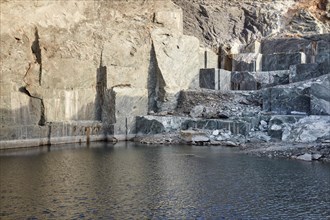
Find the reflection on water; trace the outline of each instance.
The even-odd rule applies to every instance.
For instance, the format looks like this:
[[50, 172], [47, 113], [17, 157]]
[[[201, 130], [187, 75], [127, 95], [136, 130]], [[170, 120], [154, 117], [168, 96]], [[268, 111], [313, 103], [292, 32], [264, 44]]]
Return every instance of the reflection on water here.
[[232, 149], [218, 147], [164, 146], [146, 146], [123, 143], [114, 146], [106, 143], [94, 143], [87, 147], [76, 145], [65, 145], [61, 147], [41, 148], [0, 152], [0, 219], [7, 219], [44, 218], [63, 219], [82, 218], [93, 219], [102, 217], [106, 219], [177, 218], [226, 218], [233, 219], [288, 218], [304, 218], [325, 219], [330, 218], [330, 164], [310, 163], [297, 161], [261, 158], [244, 155]]

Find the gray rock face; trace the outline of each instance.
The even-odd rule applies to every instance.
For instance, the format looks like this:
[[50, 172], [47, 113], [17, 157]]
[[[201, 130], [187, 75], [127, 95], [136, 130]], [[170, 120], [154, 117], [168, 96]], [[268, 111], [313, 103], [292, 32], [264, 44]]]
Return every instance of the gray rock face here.
[[283, 132], [286, 132], [290, 124], [293, 124], [300, 120], [300, 119], [304, 117], [305, 116], [272, 116], [269, 122], [268, 127], [268, 135], [274, 139], [278, 140], [282, 140], [283, 134]]
[[294, 87], [275, 87], [264, 90], [264, 110], [272, 112], [275, 114], [280, 114], [287, 115], [293, 112], [303, 112], [306, 114], [310, 114], [310, 88]]
[[232, 86], [231, 90], [258, 90], [262, 88], [265, 88], [273, 86], [280, 85], [288, 84], [289, 82], [289, 70], [278, 70], [280, 71], [258, 72], [232, 72], [231, 79]]
[[290, 80], [289, 78], [290, 83], [299, 82], [297, 81], [302, 81], [318, 77], [322, 75], [327, 74], [330, 72], [330, 66], [328, 63], [316, 64], [318, 63], [314, 63], [310, 64], [304, 64], [292, 65], [290, 68]]
[[199, 42], [197, 38], [176, 33], [168, 29], [162, 29], [155, 29], [151, 35], [155, 53], [158, 73], [156, 77], [156, 84], [155, 88], [157, 89], [156, 94], [158, 94], [157, 99], [160, 103], [159, 107], [161, 111], [167, 111], [176, 108], [176, 97], [180, 90], [191, 88], [198, 88], [199, 84], [198, 82], [199, 66]]
[[203, 114], [205, 107], [201, 105], [198, 105], [196, 106], [191, 110], [189, 114], [192, 118], [196, 118], [204, 116], [203, 115]]
[[310, 116], [308, 117], [304, 117], [297, 121], [293, 123], [288, 123], [286, 124], [286, 128], [283, 133], [282, 139], [283, 141], [292, 142], [314, 142], [320, 140], [327, 140], [330, 138], [329, 133], [330, 135], [330, 117], [328, 116]]
[[304, 114], [329, 115], [329, 74], [325, 75], [317, 78], [315, 78], [311, 81], [307, 82], [301, 82], [295, 83], [288, 85], [277, 86], [272, 88], [263, 89], [263, 110], [277, 114], [281, 114], [285, 115], [290, 114]]
[[306, 57], [304, 53], [299, 52], [297, 53], [285, 53], [271, 54], [267, 54], [262, 56], [262, 71], [270, 71], [283, 70], [287, 70], [289, 69], [291, 65], [301, 64], [306, 62]]
[[319, 80], [312, 84], [311, 87], [310, 93], [311, 101], [310, 108], [311, 106], [311, 114], [314, 115], [330, 115], [330, 75], [329, 73], [326, 77], [321, 80]]
[[219, 79], [218, 78], [218, 74], [216, 73], [216, 69], [212, 69], [214, 68], [210, 69], [200, 69], [199, 82], [200, 89], [201, 88], [210, 89], [214, 90], [218, 90], [219, 85], [218, 84]]
[[239, 120], [239, 119], [232, 120], [228, 119], [227, 120], [213, 119], [194, 119], [186, 117], [170, 116], [171, 117], [151, 116], [137, 117], [137, 134], [140, 135], [153, 134], [165, 132], [177, 132], [181, 130], [191, 130], [195, 129], [206, 130], [220, 130], [222, 129], [227, 130], [234, 134], [239, 134], [246, 135], [250, 132], [252, 128], [256, 126], [257, 122], [248, 118]]
[[281, 53], [279, 54], [288, 53], [297, 53], [302, 52], [306, 54], [307, 55], [317, 54], [319, 50], [321, 53], [326, 43], [325, 42], [329, 41], [327, 34], [323, 34], [325, 35], [315, 35], [310, 37], [302, 38], [292, 37], [288, 38], [267, 39], [267, 38], [262, 40], [261, 43], [261, 53], [264, 54], [268, 54]]
[[143, 89], [138, 90], [138, 89], [129, 88], [125, 87], [114, 87], [111, 92], [110, 103], [107, 104], [110, 108], [110, 113], [102, 120], [109, 124], [113, 124], [113, 135], [117, 137], [135, 134], [136, 133], [135, 118], [136, 115], [147, 115], [147, 90]]
[[199, 80], [199, 84], [200, 88], [210, 89], [215, 90], [230, 90], [230, 87], [231, 73], [232, 72], [221, 69], [208, 68], [210, 69], [201, 69], [200, 71]]
[[180, 114], [187, 115], [194, 107], [198, 105], [202, 105], [206, 108], [209, 107], [214, 109], [218, 112], [219, 118], [225, 117], [240, 116], [251, 116], [256, 115], [260, 112], [262, 103], [261, 92], [257, 91], [223, 91], [205, 90], [199, 91], [187, 90], [187, 91], [181, 91], [178, 103], [178, 108], [175, 110]]
[[261, 83], [257, 81], [256, 77], [250, 73], [248, 72], [233, 72], [231, 78], [232, 86], [232, 90], [257, 90], [261, 88]]
[[181, 138], [186, 142], [192, 142], [196, 143], [201, 142], [208, 142], [210, 140], [208, 136], [205, 133], [192, 130], [187, 130], [185, 131], [181, 131], [180, 134]]
[[327, 53], [320, 53], [315, 56], [315, 62], [318, 63], [328, 63], [329, 65], [330, 61], [330, 54], [329, 52]]
[[106, 131], [104, 127], [101, 122], [95, 121], [71, 121], [69, 122], [59, 122], [47, 123], [43, 126], [33, 125], [15, 125], [3, 127], [0, 127], [0, 149], [14, 148], [23, 147], [38, 146], [54, 144], [73, 143], [82, 142], [99, 141], [103, 141], [108, 139], [104, 134]]
[[232, 71], [247, 71], [252, 72], [257, 71], [260, 65], [258, 62], [260, 62], [262, 58], [258, 59], [261, 55], [257, 53], [239, 53], [241, 54], [236, 54], [232, 55]]
[[[173, 0], [176, 4], [183, 8], [184, 24], [184, 32], [197, 37], [206, 44], [211, 45], [234, 45], [238, 42], [247, 44], [264, 36], [268, 36], [272, 34], [306, 34], [329, 33], [329, 24], [327, 24], [326, 19], [322, 22], [317, 19], [316, 13], [327, 13], [326, 7], [320, 8], [315, 1], [304, 2], [286, 1], [263, 1], [259, 0], [255, 1], [235, 0], [230, 1], [218, 0], [193, 0], [189, 1], [185, 0]], [[315, 15], [310, 14], [315, 13]]]

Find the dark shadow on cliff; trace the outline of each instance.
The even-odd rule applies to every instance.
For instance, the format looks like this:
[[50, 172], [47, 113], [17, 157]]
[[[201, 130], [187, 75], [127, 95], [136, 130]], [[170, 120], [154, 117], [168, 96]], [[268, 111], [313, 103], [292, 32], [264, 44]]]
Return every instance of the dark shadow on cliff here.
[[95, 107], [95, 120], [103, 121], [102, 120], [103, 108], [105, 101], [105, 94], [107, 87], [107, 67], [105, 66], [103, 66], [102, 59], [103, 52], [101, 52], [100, 63], [99, 68], [97, 68], [96, 75], [96, 88]]
[[160, 107], [165, 101], [166, 97], [165, 86], [166, 86], [165, 81], [158, 66], [154, 45], [152, 43], [152, 46], [150, 52], [150, 61], [148, 71], [147, 87], [148, 89], [148, 112], [152, 112], [150, 111], [156, 112], [160, 111]]

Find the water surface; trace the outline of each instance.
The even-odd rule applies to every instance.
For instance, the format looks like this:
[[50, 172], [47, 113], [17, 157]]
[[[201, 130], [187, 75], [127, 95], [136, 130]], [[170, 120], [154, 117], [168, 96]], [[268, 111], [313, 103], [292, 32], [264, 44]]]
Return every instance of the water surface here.
[[112, 219], [174, 219], [188, 219], [265, 219], [269, 218], [298, 219], [330, 219], [330, 164], [312, 163], [292, 160], [261, 158], [241, 154], [236, 149], [216, 147], [168, 146], [151, 146], [123, 143], [114, 145], [103, 143], [94, 143], [89, 146], [79, 145], [68, 145], [12, 151], [0, 151], [0, 219]]

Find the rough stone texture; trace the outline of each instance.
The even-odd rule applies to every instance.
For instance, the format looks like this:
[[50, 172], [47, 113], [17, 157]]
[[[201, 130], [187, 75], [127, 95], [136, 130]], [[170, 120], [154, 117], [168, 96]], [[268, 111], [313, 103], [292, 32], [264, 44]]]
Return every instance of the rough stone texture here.
[[330, 138], [330, 116], [308, 116], [310, 117], [305, 117], [294, 123], [286, 124], [286, 128], [283, 132], [282, 140], [284, 141], [293, 142], [305, 142], [305, 143], [325, 140], [329, 140]]
[[282, 70], [278, 71], [272, 71], [268, 72], [269, 76], [269, 83], [268, 85], [264, 85], [263, 87], [267, 87], [281, 85], [289, 84], [289, 77], [290, 71], [288, 70]]
[[[149, 78], [156, 77], [157, 71], [152, 62], [156, 59], [152, 47], [151, 32], [156, 29], [165, 29], [177, 36], [182, 35], [182, 11], [169, 0], [147, 2], [142, 0], [116, 1], [54, 1], [46, 0], [41, 2], [23, 1], [1, 1], [1, 27], [0, 32], [1, 48], [0, 52], [1, 66], [0, 81], [1, 101], [0, 117], [2, 130], [18, 131], [13, 135], [19, 139], [24, 137], [19, 129], [11, 129], [23, 126], [45, 126], [50, 123], [64, 123], [72, 120], [82, 123], [86, 121], [103, 121], [104, 134], [119, 133], [131, 133], [134, 129], [134, 117], [138, 114], [146, 114], [147, 110], [141, 110], [141, 104], [148, 108], [148, 93], [146, 89], [151, 89]], [[185, 37], [181, 37], [178, 46], [189, 45], [199, 48], [198, 39], [188, 41], [188, 45]], [[125, 101], [134, 102], [129, 108], [124, 105]], [[127, 92], [119, 91], [118, 87], [128, 87]], [[124, 107], [117, 115], [113, 108]], [[115, 100], [111, 99], [111, 90], [119, 99]], [[1, 141], [11, 139], [11, 136], [1, 136]], [[195, 59], [190, 59], [195, 63], [199, 55], [192, 53]], [[188, 80], [188, 67], [184, 77], [180, 77]], [[128, 94], [133, 96], [133, 100], [123, 96]], [[163, 67], [162, 72], [172, 72]], [[139, 105], [136, 109], [132, 109], [138, 101]], [[136, 96], [144, 96], [143, 101]], [[185, 81], [179, 85], [183, 84], [188, 88]], [[175, 62], [181, 63], [182, 59]], [[126, 121], [128, 125], [126, 130]]]
[[247, 118], [246, 120], [240, 119], [227, 120], [211, 119], [194, 119], [186, 117], [170, 116], [172, 117], [156, 116], [144, 116], [137, 118], [137, 134], [142, 135], [155, 134], [165, 132], [171, 132], [183, 130], [194, 130], [192, 129], [209, 130], [224, 129], [230, 131], [234, 134], [240, 134], [244, 135], [248, 134], [251, 130], [258, 123], [253, 120]]
[[167, 107], [161, 106], [161, 110], [174, 109], [176, 105], [175, 98], [178, 92], [184, 89], [193, 88], [198, 88], [199, 58], [199, 42], [197, 38], [173, 33], [169, 30], [165, 29], [157, 29], [152, 32], [152, 39], [156, 56], [159, 73], [158, 78], [159, 97], [160, 102], [165, 102], [173, 103], [172, 105]]
[[200, 47], [199, 55], [200, 69], [212, 68], [216, 68], [217, 69], [219, 65], [219, 58], [217, 54], [210, 49], [206, 47]]
[[306, 62], [305, 55], [304, 53], [287, 53], [271, 54], [267, 54], [262, 56], [262, 71], [270, 71], [283, 70], [287, 70], [289, 69], [291, 65], [301, 64]]
[[[330, 54], [329, 52], [327, 53], [320, 53], [315, 56], [315, 62], [318, 63], [322, 63], [327, 62], [325, 63], [330, 63]], [[329, 43], [330, 45], [330, 42]]]
[[36, 146], [46, 145], [68, 143], [81, 142], [100, 141], [108, 139], [104, 134], [105, 131], [101, 122], [95, 121], [67, 121], [65, 122], [56, 122], [48, 123], [43, 126], [33, 125], [15, 125], [3, 127], [0, 127], [0, 149], [4, 149], [21, 147]]
[[111, 109], [111, 114], [108, 116], [109, 124], [114, 124], [114, 128], [113, 132], [114, 136], [122, 136], [131, 135], [136, 133], [135, 128], [135, 116], [142, 115], [146, 115], [148, 111], [147, 106], [148, 101], [147, 96], [148, 91], [145, 89], [140, 89], [138, 90], [133, 88], [121, 87], [114, 87], [111, 92], [111, 96], [112, 104], [107, 107]]
[[280, 71], [258, 72], [233, 72], [231, 75], [231, 89], [234, 90], [256, 90], [273, 86], [287, 84], [289, 83], [289, 71], [287, 70], [278, 70]]
[[179, 98], [179, 102], [177, 110], [178, 114], [187, 115], [197, 105], [202, 105], [206, 108], [209, 107], [215, 109], [218, 115], [218, 118], [237, 116], [252, 116], [257, 114], [260, 112], [262, 103], [261, 93], [257, 91], [220, 91], [206, 90], [196, 91], [189, 90], [185, 91], [182, 91]]
[[231, 72], [226, 70], [220, 69], [208, 68], [210, 69], [200, 69], [199, 80], [199, 87], [202, 88], [216, 90], [230, 90], [231, 84], [230, 79], [231, 81]]
[[177, 131], [181, 130], [181, 125], [184, 121], [188, 119], [189, 118], [183, 117], [179, 117], [159, 116], [154, 116], [149, 115], [145, 116], [137, 117], [136, 127], [137, 129], [137, 135], [141, 135], [156, 134], [164, 132], [168, 133], [169, 132]]
[[[233, 72], [231, 76], [231, 80], [232, 86], [231, 85], [232, 90], [256, 90], [261, 88], [261, 82], [258, 82], [254, 75], [248, 72]], [[265, 83], [266, 85], [268, 80], [269, 82], [269, 78], [267, 81], [267, 75], [266, 78], [266, 83]]]
[[329, 34], [322, 34], [318, 35], [305, 36], [303, 35], [300, 37], [296, 35], [296, 36], [281, 38], [266, 38], [261, 41], [261, 54], [286, 53], [295, 53], [302, 52], [309, 55], [316, 54], [323, 52], [324, 47], [330, 39], [329, 38]]
[[[293, 1], [256, 1], [174, 0], [180, 5], [184, 6], [183, 11], [169, 0], [85, 1], [72, 0], [68, 1], [5, 1], [1, 3], [0, 55], [1, 67], [0, 97], [1, 143], [22, 144], [43, 144], [78, 141], [99, 140], [111, 135], [127, 137], [135, 132], [135, 116], [154, 111], [159, 112], [166, 110], [168, 114], [177, 108], [178, 114], [187, 115], [197, 104], [204, 105], [202, 116], [208, 118], [228, 118], [228, 120], [187, 120], [184, 126], [206, 129], [221, 128], [244, 134], [254, 127], [260, 113], [261, 99], [260, 92], [251, 92], [203, 93], [203, 91], [180, 93], [181, 90], [198, 88], [201, 63], [206, 67], [217, 68], [222, 65], [226, 70], [252, 68], [250, 63], [255, 63], [252, 70], [260, 70], [260, 52], [265, 54], [262, 62], [272, 56], [277, 61], [270, 68], [286, 68], [299, 59], [291, 54], [306, 53], [306, 62], [318, 63], [329, 62], [329, 34], [299, 37], [299, 33], [329, 33], [328, 25], [319, 21], [320, 17], [314, 17], [309, 4], [301, 10], [302, 5]], [[290, 87], [274, 92], [269, 91], [268, 97], [274, 96], [269, 105], [270, 110], [277, 106], [281, 109], [297, 111], [305, 101], [305, 89], [310, 90], [311, 104], [310, 111], [320, 114], [328, 114], [328, 80]], [[212, 49], [204, 49], [204, 60], [197, 38], [183, 35], [183, 26], [182, 17], [190, 18], [194, 16], [191, 20], [185, 19], [185, 33], [190, 25], [198, 24], [194, 30], [203, 42], [210, 45]], [[223, 90], [229, 89], [230, 72], [220, 70], [218, 77], [218, 89]], [[273, 37], [279, 32], [298, 33], [279, 42]], [[268, 74], [269, 82], [283, 84], [285, 77]], [[285, 103], [292, 102], [297, 108], [293, 108], [273, 99], [283, 93]], [[254, 40], [264, 36], [270, 36], [260, 44], [252, 44]], [[266, 79], [255, 74], [254, 80], [258, 82]], [[184, 101], [177, 106], [177, 98]], [[286, 54], [279, 57], [273, 52]], [[295, 92], [290, 98], [289, 91]], [[294, 12], [289, 7], [296, 7]], [[250, 44], [245, 47], [241, 43]], [[302, 55], [300, 61], [304, 62]]]
[[290, 36], [294, 34], [299, 35], [322, 33], [329, 33], [330, 27], [328, 20], [326, 19], [327, 7], [319, 7], [319, 1], [309, 0], [296, 1], [286, 0], [273, 1], [269, 0], [258, 0], [254, 1], [246, 0], [233, 0], [229, 1], [221, 0], [173, 0], [176, 4], [183, 8], [184, 24], [184, 33], [198, 37], [201, 41], [210, 46], [217, 45], [228, 45], [232, 47], [239, 43], [248, 44], [262, 37], [275, 35]]
[[270, 111], [274, 113], [275, 114], [281, 114], [286, 115], [291, 114], [294, 112], [301, 112], [306, 114], [310, 114], [310, 98], [309, 96], [310, 88], [296, 87], [276, 87], [270, 89], [270, 97], [265, 98], [269, 99], [271, 108]]
[[328, 59], [329, 59], [329, 52], [330, 36], [329, 32], [324, 34], [312, 35], [295, 36], [282, 38], [267, 38], [262, 40], [261, 45], [261, 53], [265, 55], [269, 54], [278, 53], [296, 53], [303, 52], [306, 56], [306, 63], [315, 63], [313, 62], [321, 63]]
[[181, 139], [182, 139], [186, 142], [206, 142], [210, 140], [208, 136], [205, 133], [197, 131], [191, 130], [187, 130], [185, 131], [181, 131], [180, 134]]
[[260, 65], [261, 65], [260, 63], [261, 59], [258, 59], [260, 54], [256, 53], [239, 53], [241, 54], [236, 54], [232, 55], [233, 64], [232, 65], [232, 71], [245, 71], [252, 72], [257, 71]]
[[328, 114], [329, 98], [329, 74], [327, 74], [308, 81], [293, 83], [287, 85], [283, 85], [265, 89], [262, 90], [263, 102], [263, 110], [277, 114], [281, 114], [285, 115], [292, 114]]
[[330, 63], [324, 63], [320, 64], [315, 63], [311, 64], [303, 64], [293, 65], [290, 67], [290, 71], [289, 82], [292, 83], [300, 81], [308, 80], [314, 78], [330, 73]]
[[198, 105], [196, 106], [191, 110], [189, 114], [192, 118], [196, 118], [204, 116], [203, 115], [204, 110], [205, 112], [205, 107], [202, 105]]
[[216, 90], [218, 90], [219, 86], [219, 77], [218, 72], [217, 70], [212, 68], [213, 69], [200, 69], [199, 78], [199, 87], [202, 88]]
[[161, 10], [156, 12], [154, 16], [154, 22], [160, 24], [164, 27], [166, 27], [172, 30], [182, 34], [183, 32], [183, 16], [182, 9], [180, 8], [174, 8], [172, 7], [167, 9], [165, 8], [161, 9]]
[[270, 118], [268, 125], [268, 135], [274, 139], [278, 140], [282, 140], [283, 134], [290, 124], [292, 124], [296, 123], [299, 119], [303, 118], [305, 116], [291, 116], [285, 115], [281, 116], [275, 115]]
[[330, 115], [330, 74], [327, 74], [326, 77], [321, 80], [319, 80], [312, 84], [310, 92], [311, 102], [310, 107], [311, 105], [311, 114], [314, 115]]
[[219, 90], [224, 91], [230, 90], [231, 88], [231, 72], [223, 69], [219, 69], [218, 72], [219, 70]]

